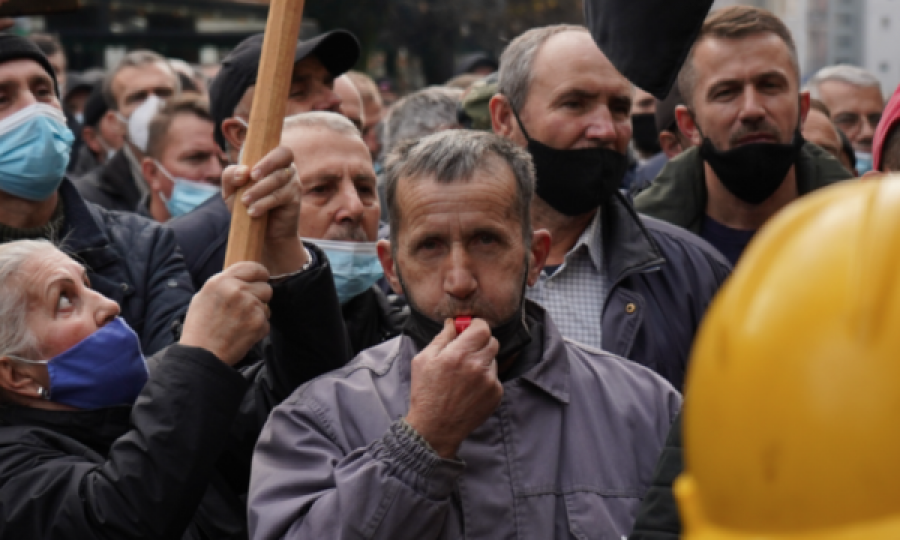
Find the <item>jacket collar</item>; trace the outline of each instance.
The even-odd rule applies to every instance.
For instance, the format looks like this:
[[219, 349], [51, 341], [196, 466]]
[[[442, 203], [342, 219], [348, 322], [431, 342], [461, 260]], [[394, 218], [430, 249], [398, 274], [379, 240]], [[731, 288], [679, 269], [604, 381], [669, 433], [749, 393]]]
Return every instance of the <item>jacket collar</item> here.
[[600, 212], [603, 220], [602, 228], [605, 270], [606, 279], [612, 288], [617, 283], [634, 273], [655, 269], [666, 262], [659, 248], [646, 229], [632, 206], [618, 190]]
[[115, 199], [121, 199], [130, 207], [136, 207], [141, 199], [144, 191], [138, 182], [144, 182], [143, 178], [134, 178], [134, 165], [127, 152], [127, 144], [114, 154], [112, 158], [98, 170], [98, 188]]
[[571, 372], [570, 361], [563, 337], [544, 309], [530, 300], [526, 300], [526, 308], [529, 317], [538, 318], [543, 326], [542, 353], [540, 362], [517, 379], [513, 379], [513, 383], [518, 380], [526, 381], [563, 404], [568, 404], [570, 400]]
[[[705, 171], [698, 147], [694, 147], [669, 161], [648, 189], [636, 197], [634, 205], [637, 210], [650, 216], [687, 229], [699, 234], [707, 203], [707, 193], [705, 181]], [[804, 195], [814, 190], [839, 181], [849, 179], [852, 175], [842, 167], [835, 158], [814, 144], [806, 143], [802, 148], [796, 168], [796, 175], [799, 195]]]
[[131, 406], [119, 406], [87, 411], [52, 411], [16, 406], [5, 406], [0, 411], [0, 423], [7, 426], [26, 426], [42, 428], [64, 435], [78, 441], [101, 455], [107, 455], [111, 445], [131, 428], [130, 418]]
[[[543, 339], [539, 341], [542, 348], [540, 361], [536, 365], [520, 376], [505, 382], [504, 384], [521, 384], [525, 382], [535, 387], [561, 403], [568, 403], [570, 398], [570, 369], [568, 353], [563, 337], [544, 309], [538, 304], [526, 299], [526, 313], [529, 318], [537, 318], [543, 325]], [[388, 352], [389, 361], [378, 364], [383, 371], [378, 373], [382, 375], [395, 360], [400, 360], [399, 370], [404, 396], [408, 402], [410, 396], [411, 360], [419, 352], [413, 340], [407, 335], [402, 334], [397, 339], [397, 345]], [[531, 342], [538, 343], [538, 339]]]
[[65, 224], [62, 236], [63, 240], [61, 248], [66, 252], [77, 257], [95, 272], [107, 265], [118, 261], [121, 257], [111, 246], [111, 242], [103, 226], [102, 221], [96, 209], [91, 208], [68, 178], [64, 178], [58, 191], [63, 203], [65, 214]]

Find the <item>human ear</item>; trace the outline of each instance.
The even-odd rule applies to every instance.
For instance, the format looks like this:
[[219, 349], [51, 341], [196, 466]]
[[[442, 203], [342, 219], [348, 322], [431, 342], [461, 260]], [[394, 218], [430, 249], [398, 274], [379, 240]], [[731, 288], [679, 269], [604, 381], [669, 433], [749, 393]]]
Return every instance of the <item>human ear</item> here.
[[800, 127], [805, 123], [811, 104], [810, 94], [807, 90], [800, 93], [799, 103], [800, 109]]
[[385, 276], [395, 293], [400, 294], [404, 294], [399, 278], [399, 275], [391, 248], [391, 244], [389, 240], [383, 239], [378, 241], [377, 246], [377, 251]]
[[162, 190], [162, 186], [159, 177], [159, 169], [155, 162], [152, 158], [146, 157], [141, 162], [142, 173], [152, 192], [156, 193]]
[[34, 366], [27, 366], [23, 369], [21, 364], [6, 356], [0, 358], [0, 388], [7, 393], [23, 397], [32, 398], [41, 398], [45, 388], [34, 373]]
[[537, 281], [549, 255], [552, 243], [550, 233], [544, 229], [540, 229], [532, 232], [532, 240], [530, 252], [530, 263], [528, 273], [528, 285], [533, 286]]
[[231, 148], [235, 149], [239, 149], [242, 147], [247, 135], [247, 128], [235, 118], [228, 118], [222, 121], [221, 128], [222, 133]]
[[662, 150], [670, 160], [684, 151], [678, 136], [668, 131], [664, 131], [659, 134], [659, 140]]
[[679, 129], [694, 145], [699, 146], [702, 144], [702, 136], [694, 115], [685, 105], [678, 105], [675, 110], [676, 119]]
[[491, 119], [492, 129], [496, 134], [506, 138], [510, 138], [516, 129], [513, 125], [514, 121], [510, 104], [505, 96], [501, 94], [496, 94], [489, 100], [489, 108]]

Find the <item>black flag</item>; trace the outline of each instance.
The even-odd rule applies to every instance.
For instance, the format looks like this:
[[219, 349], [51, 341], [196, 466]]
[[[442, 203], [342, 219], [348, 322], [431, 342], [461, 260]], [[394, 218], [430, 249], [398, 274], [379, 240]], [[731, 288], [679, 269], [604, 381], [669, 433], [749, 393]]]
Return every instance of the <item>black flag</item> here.
[[702, 24], [712, 5], [714, 0], [584, 0], [585, 20], [596, 43], [616, 68], [635, 85], [662, 100], [667, 96], [687, 55], [701, 28]]

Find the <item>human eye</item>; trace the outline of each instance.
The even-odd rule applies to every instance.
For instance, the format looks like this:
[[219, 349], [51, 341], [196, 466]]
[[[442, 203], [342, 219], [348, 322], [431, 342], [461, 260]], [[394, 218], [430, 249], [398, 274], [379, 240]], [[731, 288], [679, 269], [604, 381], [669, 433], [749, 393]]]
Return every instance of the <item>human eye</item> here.
[[495, 234], [488, 232], [482, 232], [477, 234], [475, 239], [478, 244], [483, 245], [493, 245], [498, 242], [498, 238]]
[[289, 98], [302, 99], [306, 97], [308, 90], [306, 84], [292, 84], [289, 95]]
[[73, 297], [70, 292], [64, 291], [60, 293], [57, 303], [57, 312], [66, 312], [71, 311], [74, 307]]
[[45, 83], [41, 83], [36, 86], [34, 90], [34, 95], [38, 98], [46, 99], [51, 98], [56, 94], [52, 89], [52, 84], [48, 82]]

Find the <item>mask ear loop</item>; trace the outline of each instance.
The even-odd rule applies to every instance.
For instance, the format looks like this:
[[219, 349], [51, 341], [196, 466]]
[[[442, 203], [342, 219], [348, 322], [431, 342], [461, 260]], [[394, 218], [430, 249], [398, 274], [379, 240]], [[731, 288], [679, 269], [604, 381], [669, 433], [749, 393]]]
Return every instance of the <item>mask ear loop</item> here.
[[507, 100], [511, 111], [517, 122], [519, 127], [526, 139], [530, 141], [532, 139], [525, 128], [516, 110], [513, 106], [508, 96], [504, 96]]

